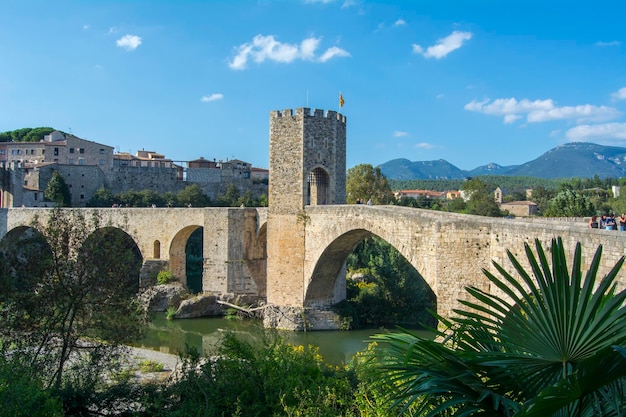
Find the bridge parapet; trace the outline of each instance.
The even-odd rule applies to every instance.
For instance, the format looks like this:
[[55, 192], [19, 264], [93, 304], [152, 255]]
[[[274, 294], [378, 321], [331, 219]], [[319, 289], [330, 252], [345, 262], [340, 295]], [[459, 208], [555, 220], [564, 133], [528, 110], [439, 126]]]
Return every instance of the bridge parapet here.
[[[467, 298], [465, 287], [474, 286], [491, 293], [496, 292], [482, 272], [483, 268], [497, 273], [491, 261], [498, 263], [510, 272], [515, 273], [507, 257], [507, 250], [514, 254], [521, 264], [529, 267], [523, 244], [528, 243], [533, 249], [535, 239], [540, 239], [545, 250], [549, 250], [551, 239], [561, 236], [566, 247], [570, 250], [568, 259], [572, 258], [576, 243], [581, 242], [584, 269], [588, 268], [598, 246], [603, 244], [603, 254], [599, 275], [605, 275], [626, 252], [626, 235], [616, 231], [590, 229], [584, 221], [568, 222], [539, 219], [534, 220], [494, 218], [392, 206], [344, 205], [340, 206], [307, 206], [305, 275], [306, 303], [317, 303], [324, 300], [333, 301], [336, 295], [328, 290], [337, 279], [340, 272], [339, 265], [359, 241], [370, 235], [379, 236], [397, 249], [423, 277], [437, 296], [438, 312], [444, 316], [451, 316], [455, 308], [461, 307], [458, 300]], [[619, 286], [626, 289], [626, 268], [619, 273]]]

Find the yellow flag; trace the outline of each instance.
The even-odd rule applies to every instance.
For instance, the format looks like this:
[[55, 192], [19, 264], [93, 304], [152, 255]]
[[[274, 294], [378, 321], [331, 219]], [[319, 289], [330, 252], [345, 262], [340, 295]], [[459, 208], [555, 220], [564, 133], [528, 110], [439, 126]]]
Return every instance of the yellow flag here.
[[340, 107], [343, 107], [344, 103], [344, 99], [343, 98], [342, 93], [340, 93], [339, 100]]

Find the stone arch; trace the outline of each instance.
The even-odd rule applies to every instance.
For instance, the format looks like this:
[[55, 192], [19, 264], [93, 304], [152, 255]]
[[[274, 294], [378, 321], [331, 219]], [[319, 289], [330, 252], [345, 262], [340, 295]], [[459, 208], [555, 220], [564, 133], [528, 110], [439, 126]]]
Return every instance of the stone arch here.
[[[43, 272], [46, 268], [44, 259], [52, 254], [49, 243], [38, 229], [30, 226], [21, 225], [9, 230], [0, 240], [0, 251], [3, 252], [5, 265], [9, 270], [5, 271], [14, 276], [15, 282], [15, 287], [20, 291], [29, 291], [37, 280], [38, 272]], [[25, 266], [27, 270], [26, 274], [18, 272]]]
[[322, 205], [330, 203], [329, 199], [330, 197], [330, 176], [324, 168], [318, 166], [310, 171], [308, 177], [309, 187], [309, 196], [308, 200], [310, 205]]
[[[134, 288], [138, 291], [140, 287], [140, 276], [144, 258], [139, 247], [131, 235], [122, 229], [114, 226], [105, 226], [97, 229], [90, 233], [82, 244], [80, 250], [81, 252], [87, 250], [93, 250], [96, 255], [110, 251], [120, 251], [120, 255], [125, 255], [126, 250], [130, 251], [131, 258], [122, 260], [115, 258], [110, 260], [116, 263], [125, 262], [125, 269], [128, 279], [132, 281]], [[90, 242], [95, 239], [97, 240], [94, 244]], [[106, 268], [106, 264], [101, 266]]]
[[[369, 237], [378, 237], [392, 246], [416, 269], [414, 264], [408, 261], [406, 257], [394, 244], [384, 237], [365, 229], [353, 229], [338, 236], [325, 248], [316, 263], [311, 277], [306, 289], [304, 305], [308, 307], [325, 308], [340, 301], [344, 300], [346, 296], [345, 287], [346, 260], [360, 242]], [[430, 282], [424, 279], [424, 283], [429, 287], [436, 299], [438, 295]]]
[[153, 258], [156, 259], [160, 259], [161, 247], [161, 243], [159, 240], [155, 240], [153, 243]]
[[181, 283], [187, 284], [186, 263], [186, 246], [189, 238], [193, 232], [203, 226], [197, 225], [189, 225], [178, 231], [172, 240], [169, 251], [169, 257], [170, 269], [174, 276], [179, 279]]

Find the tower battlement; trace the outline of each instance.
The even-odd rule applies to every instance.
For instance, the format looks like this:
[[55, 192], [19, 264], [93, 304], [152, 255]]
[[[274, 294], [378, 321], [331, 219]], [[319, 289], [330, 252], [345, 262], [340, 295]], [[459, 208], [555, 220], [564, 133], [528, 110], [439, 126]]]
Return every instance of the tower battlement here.
[[311, 114], [311, 108], [295, 108], [295, 114], [293, 109], [285, 109], [281, 111], [275, 110], [270, 112], [270, 118], [277, 118], [299, 116], [307, 118], [331, 119], [335, 119], [345, 124], [346, 122], [346, 116], [342, 114], [331, 110], [327, 110], [325, 114], [323, 109], [313, 109], [313, 113]]

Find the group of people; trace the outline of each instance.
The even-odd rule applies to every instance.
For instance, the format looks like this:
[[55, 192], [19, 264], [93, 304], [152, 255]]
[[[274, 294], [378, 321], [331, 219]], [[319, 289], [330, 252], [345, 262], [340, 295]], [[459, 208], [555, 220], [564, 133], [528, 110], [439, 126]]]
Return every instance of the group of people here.
[[590, 228], [612, 230], [618, 230], [618, 226], [620, 231], [626, 231], [626, 213], [622, 213], [622, 214], [617, 220], [614, 213], [610, 213], [609, 215], [604, 214], [599, 218], [596, 216], [592, 216], [589, 225]]

